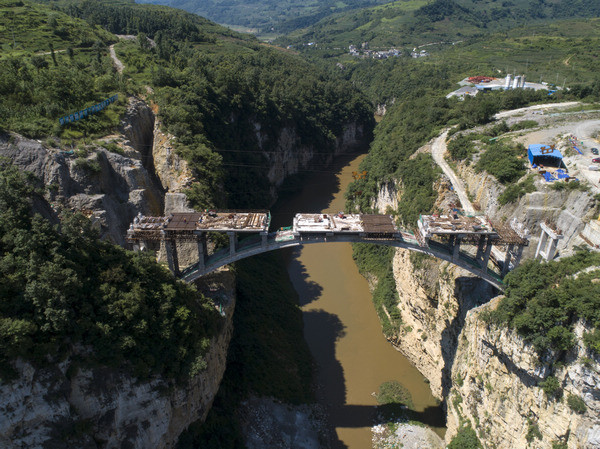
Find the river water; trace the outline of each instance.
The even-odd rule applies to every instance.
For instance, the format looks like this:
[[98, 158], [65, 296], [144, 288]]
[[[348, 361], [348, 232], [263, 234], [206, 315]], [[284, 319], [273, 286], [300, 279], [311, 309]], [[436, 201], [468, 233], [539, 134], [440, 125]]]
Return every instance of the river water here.
[[[317, 365], [317, 398], [328, 410], [337, 435], [334, 448], [365, 449], [371, 447], [371, 428], [376, 411], [374, 394], [384, 381], [397, 380], [411, 392], [416, 411], [424, 412], [425, 420], [437, 424], [436, 432], [441, 435], [444, 431], [442, 413], [424, 378], [383, 336], [380, 324], [373, 305], [367, 281], [360, 275], [352, 257], [352, 249], [349, 243], [312, 244], [289, 251], [286, 259], [289, 275], [300, 299], [304, 322], [304, 335]], [[290, 225], [295, 212], [336, 212], [344, 210], [344, 193], [364, 155], [353, 155], [339, 160], [330, 170], [313, 173], [303, 181], [303, 190], [292, 197], [279, 202], [274, 209], [273, 222], [276, 226]]]

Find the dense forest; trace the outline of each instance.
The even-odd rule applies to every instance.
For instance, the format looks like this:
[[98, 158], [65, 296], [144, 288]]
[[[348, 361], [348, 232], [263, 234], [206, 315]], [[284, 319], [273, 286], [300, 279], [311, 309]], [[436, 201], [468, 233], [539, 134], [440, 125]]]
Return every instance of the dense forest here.
[[[39, 185], [11, 165], [10, 161], [0, 160], [0, 317], [0, 374], [3, 382], [15, 375], [10, 362], [19, 356], [39, 366], [55, 363], [76, 352], [78, 363], [85, 365], [102, 364], [126, 370], [142, 379], [160, 373], [164, 378], [184, 382], [207, 366], [203, 356], [207, 351], [210, 338], [220, 329], [222, 318], [210, 301], [197, 292], [195, 288], [173, 278], [169, 272], [144, 253], [133, 253], [98, 239], [88, 219], [81, 215], [65, 212], [55, 224], [32, 211], [32, 201], [41, 202]], [[93, 350], [73, 350], [82, 345]]]

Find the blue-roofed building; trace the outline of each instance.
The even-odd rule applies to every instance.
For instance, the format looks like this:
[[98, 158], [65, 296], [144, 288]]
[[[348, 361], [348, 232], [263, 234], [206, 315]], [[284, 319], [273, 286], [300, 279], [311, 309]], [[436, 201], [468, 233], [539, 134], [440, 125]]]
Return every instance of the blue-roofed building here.
[[538, 144], [533, 144], [528, 146], [528, 158], [531, 164], [539, 166], [564, 167], [563, 156], [561, 152], [552, 145]]

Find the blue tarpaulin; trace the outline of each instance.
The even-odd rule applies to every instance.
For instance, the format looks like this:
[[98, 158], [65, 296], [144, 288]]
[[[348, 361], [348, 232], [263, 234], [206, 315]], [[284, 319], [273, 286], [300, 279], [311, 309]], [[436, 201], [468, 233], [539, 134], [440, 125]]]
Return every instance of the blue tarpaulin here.
[[563, 157], [562, 153], [553, 146], [541, 144], [533, 144], [528, 146], [528, 157], [531, 164], [542, 165], [550, 165], [558, 167], [562, 166], [562, 161]]
[[552, 182], [557, 180], [556, 179], [551, 173], [547, 172], [543, 173], [543, 175], [544, 179], [548, 182]]

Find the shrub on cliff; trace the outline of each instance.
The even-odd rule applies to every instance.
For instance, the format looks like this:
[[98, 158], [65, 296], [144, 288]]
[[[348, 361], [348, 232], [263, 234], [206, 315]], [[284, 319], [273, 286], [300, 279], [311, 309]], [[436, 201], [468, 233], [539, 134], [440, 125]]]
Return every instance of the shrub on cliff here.
[[[496, 310], [490, 313], [490, 319], [498, 323], [507, 324], [515, 329], [543, 355], [547, 350], [564, 351], [571, 349], [575, 342], [573, 326], [576, 321], [583, 319], [595, 329], [600, 329], [600, 283], [596, 282], [600, 274], [598, 268], [585, 272], [585, 268], [600, 266], [600, 254], [582, 250], [570, 257], [547, 263], [531, 260], [524, 263], [508, 274], [505, 280], [507, 287], [505, 296], [501, 301]], [[584, 337], [588, 343], [593, 339], [593, 333]]]
[[480, 440], [479, 440], [475, 431], [470, 425], [463, 425], [458, 431], [450, 443], [447, 447], [447, 449], [481, 449], [482, 447]]
[[31, 199], [36, 192], [24, 175], [5, 161], [0, 161], [0, 284], [0, 365], [5, 379], [9, 373], [11, 361], [18, 356], [38, 365], [54, 362], [72, 353], [75, 346], [92, 348], [88, 355], [78, 354], [84, 361], [125, 368], [142, 379], [156, 373], [182, 381], [205, 367], [203, 356], [208, 348], [210, 337], [217, 331], [221, 319], [212, 304], [192, 287], [174, 279], [168, 271], [154, 262], [149, 255], [129, 252], [109, 243], [100, 241], [91, 229], [89, 221], [81, 215], [65, 214], [58, 226], [31, 212]]
[[569, 394], [567, 399], [567, 403], [570, 408], [575, 412], [579, 414], [583, 414], [587, 411], [587, 407], [584, 401], [581, 397], [578, 396], [573, 394]]

